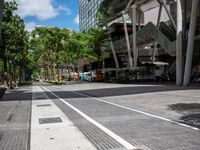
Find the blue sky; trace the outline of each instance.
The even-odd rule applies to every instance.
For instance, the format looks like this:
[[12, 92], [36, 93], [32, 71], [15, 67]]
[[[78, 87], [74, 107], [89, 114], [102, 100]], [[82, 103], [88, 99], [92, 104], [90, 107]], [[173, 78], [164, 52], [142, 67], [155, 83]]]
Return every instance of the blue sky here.
[[[19, 8], [16, 13], [23, 17], [25, 21], [27, 30], [31, 31], [37, 26], [53, 26], [69, 28], [76, 31], [79, 31], [78, 9], [78, 0], [14, 0], [19, 4]], [[5, 0], [8, 1], [13, 1], [11, 0]]]

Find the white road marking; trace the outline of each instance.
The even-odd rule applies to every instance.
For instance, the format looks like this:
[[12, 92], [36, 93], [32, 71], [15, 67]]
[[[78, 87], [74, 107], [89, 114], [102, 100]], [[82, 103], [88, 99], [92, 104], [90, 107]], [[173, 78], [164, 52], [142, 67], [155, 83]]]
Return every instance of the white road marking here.
[[63, 99], [58, 96], [45, 87], [43, 85], [42, 87], [56, 97], [61, 101], [67, 105], [78, 113], [83, 117], [89, 121], [100, 129], [106, 133], [121, 144], [122, 145], [129, 150], [132, 150], [137, 149], [137, 148], [122, 138], [111, 131], [99, 123], [94, 120], [90, 117], [85, 114], [81, 111], [72, 105], [67, 102]]
[[[38, 86], [34, 86], [33, 89], [32, 100], [33, 98], [32, 105], [31, 126], [30, 149], [33, 150], [87, 150], [96, 150], [96, 149], [93, 145], [82, 133], [67, 117], [56, 105], [51, 99], [47, 96], [42, 88]], [[62, 119], [62, 123], [39, 124], [39, 119], [42, 118], [50, 118], [52, 117], [59, 117]], [[42, 105], [44, 104], [48, 104], [52, 105], [48, 107], [38, 107], [38, 105]], [[42, 95], [43, 99], [38, 99], [36, 98], [41, 98]]]
[[167, 118], [162, 117], [148, 113], [143, 111], [128, 107], [118, 104], [103, 100], [99, 98], [90, 96], [86, 94], [81, 93], [73, 91], [70, 92], [72, 92], [79, 95], [90, 98], [103, 102], [109, 104], [122, 108], [136, 112], [142, 114], [146, 115], [159, 119], [169, 122], [185, 127], [190, 128], [194, 130], [198, 131], [200, 130], [199, 128], [188, 125], [175, 121], [172, 120]]

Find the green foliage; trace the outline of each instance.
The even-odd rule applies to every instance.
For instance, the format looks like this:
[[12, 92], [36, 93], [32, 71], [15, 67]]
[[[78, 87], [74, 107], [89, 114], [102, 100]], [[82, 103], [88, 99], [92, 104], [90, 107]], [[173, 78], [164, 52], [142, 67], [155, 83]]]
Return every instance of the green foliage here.
[[72, 54], [71, 55], [72, 62], [73, 61], [77, 61], [79, 59], [83, 59], [87, 58], [92, 57], [92, 50], [90, 46], [90, 36], [88, 34], [80, 33], [73, 33], [70, 38], [69, 40], [68, 47], [68, 53]]
[[[1, 51], [0, 56], [4, 63], [3, 68], [4, 72], [7, 72], [9, 76], [10, 81], [11, 80], [16, 77], [17, 68], [20, 68], [25, 67], [28, 61], [27, 56], [29, 45], [29, 36], [27, 31], [25, 31], [25, 27], [23, 19], [14, 13], [17, 9], [18, 4], [14, 1], [15, 2], [6, 2], [5, 1], [3, 10], [2, 29], [2, 37], [1, 41], [0, 46]], [[12, 85], [12, 80], [11, 83]]]
[[99, 59], [101, 59], [102, 54], [101, 47], [103, 45], [106, 38], [106, 30], [105, 30], [98, 28], [92, 28], [89, 30], [89, 34], [91, 38], [90, 37], [90, 41], [91, 47], [92, 47], [94, 52]]
[[22, 65], [26, 63], [23, 62], [26, 61], [26, 57], [28, 48], [28, 34], [25, 30], [25, 27], [23, 19], [21, 19], [18, 15], [14, 15], [13, 11], [17, 10], [17, 4], [14, 0], [14, 2], [5, 2], [3, 13], [2, 30], [1, 51], [2, 49], [2, 51], [1, 59], [2, 57], [13, 63], [18, 65]]
[[[69, 42], [70, 32], [68, 29], [53, 27], [37, 27], [32, 33], [31, 46], [32, 51], [33, 49], [33, 53], [32, 60], [37, 63], [45, 67], [46, 69], [46, 78], [50, 79], [51, 78], [50, 74], [52, 74], [53, 67], [56, 65], [57, 70], [57, 74], [59, 74], [59, 66], [67, 62], [65, 60], [68, 55], [66, 52], [68, 43]], [[58, 79], [59, 81], [59, 77], [58, 75]]]

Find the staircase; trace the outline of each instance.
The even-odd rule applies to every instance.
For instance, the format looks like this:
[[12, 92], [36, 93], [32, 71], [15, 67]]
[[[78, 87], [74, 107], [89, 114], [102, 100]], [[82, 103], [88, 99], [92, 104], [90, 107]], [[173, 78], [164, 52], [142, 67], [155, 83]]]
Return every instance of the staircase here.
[[[151, 36], [154, 40], [158, 42], [162, 48], [164, 48], [169, 55], [174, 56], [176, 55], [176, 39], [175, 41], [171, 41], [171, 39], [170, 39], [162, 32], [158, 29], [157, 28], [153, 23], [150, 22], [140, 30], [137, 33], [137, 39], [140, 39], [144, 37], [145, 36]], [[164, 29], [167, 29], [165, 25]]]

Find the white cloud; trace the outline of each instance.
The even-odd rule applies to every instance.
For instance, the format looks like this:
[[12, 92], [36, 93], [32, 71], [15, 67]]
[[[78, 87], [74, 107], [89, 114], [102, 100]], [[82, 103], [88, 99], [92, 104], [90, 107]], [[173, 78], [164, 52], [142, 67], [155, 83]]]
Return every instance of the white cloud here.
[[[64, 6], [61, 6], [55, 7], [52, 2], [56, 0], [16, 0], [16, 1], [19, 5], [18, 7], [17, 14], [21, 16], [22, 17], [33, 16], [40, 20], [45, 20], [53, 18], [57, 16], [60, 12], [64, 12], [67, 15], [71, 15], [72, 13], [71, 9]], [[11, 0], [4, 0], [7, 1], [13, 1]]]
[[74, 23], [79, 24], [79, 15], [77, 15], [74, 19]]
[[72, 14], [72, 10], [71, 9], [66, 7], [67, 6], [61, 6], [61, 4], [58, 8], [58, 10], [64, 12], [66, 16], [67, 15], [71, 15]]
[[44, 25], [38, 25], [34, 22], [28, 22], [30, 23], [26, 23], [25, 30], [26, 30], [30, 32], [32, 32], [36, 27], [40, 27]]

